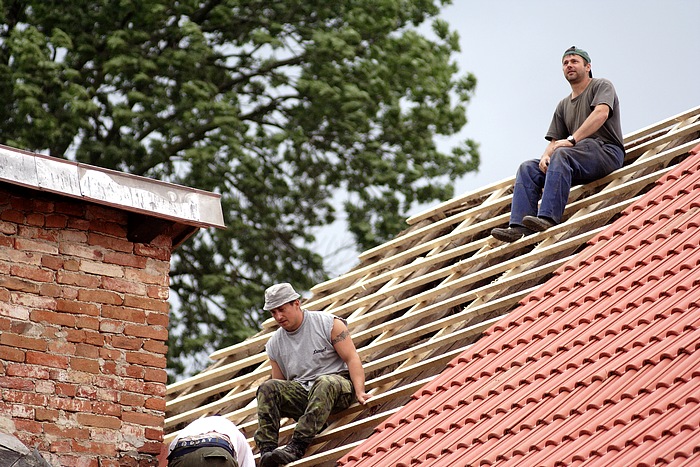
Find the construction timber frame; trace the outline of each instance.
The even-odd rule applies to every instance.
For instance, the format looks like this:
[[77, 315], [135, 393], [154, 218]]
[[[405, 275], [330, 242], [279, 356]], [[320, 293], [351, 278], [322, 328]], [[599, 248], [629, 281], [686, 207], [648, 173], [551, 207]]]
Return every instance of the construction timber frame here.
[[[572, 188], [562, 224], [512, 243], [501, 243], [490, 236], [490, 229], [508, 225], [514, 178], [510, 178], [449, 200], [407, 220], [409, 227], [392, 240], [359, 255], [359, 264], [347, 273], [314, 287], [302, 306], [311, 310], [324, 310], [347, 319], [350, 331], [366, 370], [367, 390], [374, 395], [365, 407], [357, 404], [330, 418], [328, 427], [316, 437], [305, 457], [289, 466], [330, 466], [369, 436], [376, 426], [408, 402], [412, 394], [434, 378], [452, 360], [480, 338], [482, 332], [506, 315], [582, 248], [674, 166], [689, 156], [688, 151], [700, 142], [700, 106], [625, 136], [626, 157], [624, 167], [597, 181]], [[259, 384], [270, 377], [270, 366], [263, 347], [277, 325], [269, 318], [260, 332], [241, 343], [212, 353], [212, 365], [200, 374], [167, 386], [165, 438], [168, 443], [185, 424], [204, 415], [221, 414], [238, 425], [254, 448], [252, 437], [257, 427], [255, 394]], [[294, 420], [283, 420], [279, 443], [284, 444], [293, 432]]]

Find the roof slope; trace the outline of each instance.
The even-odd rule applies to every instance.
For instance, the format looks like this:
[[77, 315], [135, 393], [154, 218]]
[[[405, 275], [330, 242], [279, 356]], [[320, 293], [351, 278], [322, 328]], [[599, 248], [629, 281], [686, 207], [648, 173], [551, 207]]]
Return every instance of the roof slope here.
[[[599, 234], [688, 155], [688, 150], [700, 142], [700, 106], [626, 136], [627, 154], [624, 167], [597, 181], [572, 189], [562, 225], [511, 244], [503, 244], [489, 236], [491, 229], [508, 223], [513, 177], [450, 200], [408, 220], [409, 227], [394, 239], [360, 255], [360, 264], [348, 273], [312, 288], [313, 296], [303, 304], [308, 309], [325, 310], [347, 319], [367, 375], [367, 387], [374, 395], [366, 407], [355, 405], [333, 418], [328, 428], [317, 436], [306, 457], [290, 466], [330, 466], [369, 437], [378, 425], [395, 415], [421, 387], [434, 382], [446, 365], [473, 345], [487, 329], [501, 320], [585, 248], [588, 241]], [[250, 439], [257, 427], [255, 393], [257, 386], [271, 374], [263, 346], [276, 327], [274, 320], [267, 320], [261, 332], [240, 344], [212, 353], [213, 364], [203, 373], [168, 386], [166, 398], [166, 442], [189, 420], [217, 412], [236, 422]], [[294, 427], [292, 420], [282, 428], [281, 441], [286, 441]]]
[[555, 272], [554, 277], [525, 299], [522, 306], [485, 332], [485, 337], [450, 363], [442, 375], [413, 395], [413, 401], [378, 427], [372, 437], [340, 461], [342, 466], [549, 465], [700, 465], [700, 181], [700, 157], [694, 156], [673, 170], [608, 228], [591, 240], [590, 246]]

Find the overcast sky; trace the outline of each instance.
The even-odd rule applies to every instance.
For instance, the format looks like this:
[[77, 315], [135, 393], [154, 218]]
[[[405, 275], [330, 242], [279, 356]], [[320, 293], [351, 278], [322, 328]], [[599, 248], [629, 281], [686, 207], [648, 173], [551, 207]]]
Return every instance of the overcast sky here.
[[[480, 144], [481, 163], [479, 173], [466, 175], [456, 183], [455, 195], [465, 193], [514, 175], [519, 163], [526, 159], [539, 158], [545, 147], [544, 137], [557, 102], [571, 92], [561, 70], [561, 55], [569, 46], [575, 45], [590, 53], [593, 76], [612, 80], [620, 99], [623, 134], [627, 134], [700, 105], [700, 0], [453, 0], [453, 5], [446, 7], [442, 15], [460, 34], [461, 52], [456, 58], [461, 71], [474, 73], [478, 81], [476, 92], [467, 109], [468, 122], [457, 138], [469, 137]], [[337, 249], [343, 241], [337, 225], [319, 239], [319, 253], [326, 254]], [[335, 274], [341, 274], [357, 263], [357, 252], [347, 252], [328, 262]], [[455, 141], [448, 139], [439, 143], [447, 150]], [[429, 206], [416, 207], [412, 214], [426, 210]]]
[[623, 134], [627, 134], [700, 105], [700, 0], [527, 0], [454, 0], [453, 5], [446, 7], [442, 15], [460, 34], [462, 52], [456, 59], [461, 70], [472, 72], [478, 80], [476, 93], [467, 110], [468, 122], [461, 134], [480, 143], [481, 163], [479, 173], [465, 176], [456, 186], [456, 194], [467, 192], [514, 175], [519, 163], [526, 159], [539, 158], [546, 145], [544, 138], [556, 103], [571, 91], [560, 67], [562, 52], [572, 44], [589, 52], [594, 77], [605, 77], [612, 81], [620, 99]]

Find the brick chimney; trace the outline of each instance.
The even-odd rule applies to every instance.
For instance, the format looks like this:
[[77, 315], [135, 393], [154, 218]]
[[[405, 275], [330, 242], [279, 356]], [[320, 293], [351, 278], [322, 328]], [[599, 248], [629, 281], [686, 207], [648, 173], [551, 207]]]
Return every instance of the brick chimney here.
[[[14, 184], [3, 181], [0, 172], [0, 432], [13, 435], [30, 448], [36, 448], [51, 465], [84, 467], [155, 466], [162, 447], [164, 421], [170, 256], [175, 243], [185, 238], [181, 224], [154, 213], [152, 218], [128, 205], [104, 206], [86, 198], [77, 198], [35, 189], [31, 183]], [[135, 241], [144, 221], [154, 233], [146, 241]], [[189, 226], [189, 234], [197, 230]]]

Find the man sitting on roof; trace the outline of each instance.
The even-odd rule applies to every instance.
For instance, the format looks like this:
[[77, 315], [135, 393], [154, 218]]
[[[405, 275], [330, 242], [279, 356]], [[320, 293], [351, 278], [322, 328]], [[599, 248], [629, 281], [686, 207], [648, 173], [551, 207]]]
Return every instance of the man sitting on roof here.
[[[261, 454], [260, 467], [274, 467], [287, 464], [301, 458], [316, 434], [322, 430], [330, 414], [346, 409], [355, 401], [364, 404], [372, 396], [365, 392], [365, 379], [363, 367], [344, 320], [324, 312], [302, 310], [299, 299], [300, 295], [287, 282], [270, 286], [265, 292], [264, 310], [269, 311], [280, 327], [272, 336], [265, 347], [272, 367], [272, 378], [261, 385], [257, 392], [258, 417], [259, 427], [254, 437]], [[297, 423], [290, 442], [283, 448], [277, 448], [281, 417], [294, 418]]]
[[[528, 235], [548, 229], [561, 221], [572, 184], [587, 183], [598, 179], [623, 166], [625, 156], [618, 98], [611, 82], [605, 79], [593, 79], [591, 71], [590, 56], [583, 50], [572, 46], [564, 52], [562, 59], [563, 72], [572, 89], [572, 93], [559, 102], [545, 138], [550, 141], [540, 159], [529, 160], [520, 165], [515, 180], [509, 228], [494, 228], [490, 234], [498, 240], [512, 242]], [[541, 202], [538, 210], [538, 202], [541, 196]]]

